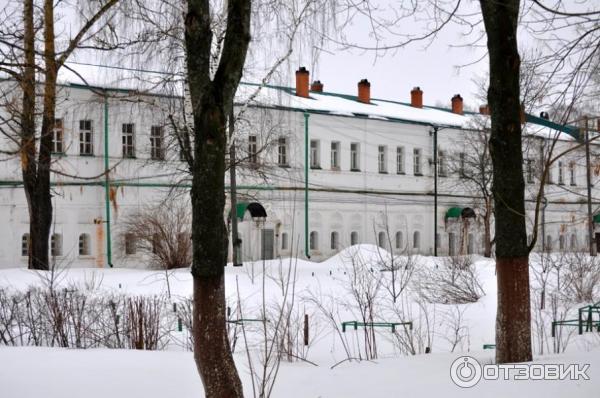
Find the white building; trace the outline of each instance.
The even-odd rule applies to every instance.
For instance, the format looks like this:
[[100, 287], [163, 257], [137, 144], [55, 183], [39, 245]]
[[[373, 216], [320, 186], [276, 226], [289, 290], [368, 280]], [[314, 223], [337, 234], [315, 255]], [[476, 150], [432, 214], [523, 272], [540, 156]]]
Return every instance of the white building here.
[[[409, 103], [371, 99], [369, 82], [359, 81], [357, 96], [326, 93], [317, 81], [308, 90], [309, 73], [302, 69], [296, 75], [296, 88], [242, 85], [238, 92], [239, 101], [256, 94], [238, 120], [238, 214], [243, 260], [298, 255], [318, 260], [327, 258], [348, 245], [359, 243], [375, 243], [391, 251], [434, 255], [437, 225], [437, 255], [483, 252], [482, 203], [477, 192], [466, 187], [457, 167], [480, 133], [481, 126], [489, 122], [487, 116], [464, 114], [461, 96], [454, 96], [448, 109], [423, 106], [423, 92], [418, 88], [411, 90]], [[115, 267], [143, 263], [143, 255], [124, 244], [119, 222], [125, 214], [163, 200], [174, 189], [189, 190], [189, 181], [171, 130], [170, 115], [180, 115], [181, 98], [155, 95], [140, 95], [130, 91], [69, 85], [61, 86], [53, 168], [63, 174], [53, 174], [54, 224], [51, 253], [64, 263], [102, 267], [111, 262]], [[552, 250], [586, 249], [587, 236], [586, 167], [584, 148], [577, 148], [554, 162], [545, 195], [544, 227], [537, 245]], [[7, 221], [0, 247], [0, 267], [27, 266], [28, 216], [18, 157], [0, 163], [0, 218]], [[528, 228], [533, 222], [542, 153], [556, 137], [555, 155], [580, 143], [547, 120], [529, 116], [525, 128], [524, 150]], [[14, 82], [3, 82], [4, 97], [15, 92]], [[437, 137], [437, 194], [435, 189], [434, 142]], [[8, 148], [12, 144], [6, 139], [0, 143]], [[594, 200], [593, 207], [595, 215], [599, 204]], [[592, 173], [592, 185], [599, 177]], [[599, 192], [593, 187], [592, 198]]]

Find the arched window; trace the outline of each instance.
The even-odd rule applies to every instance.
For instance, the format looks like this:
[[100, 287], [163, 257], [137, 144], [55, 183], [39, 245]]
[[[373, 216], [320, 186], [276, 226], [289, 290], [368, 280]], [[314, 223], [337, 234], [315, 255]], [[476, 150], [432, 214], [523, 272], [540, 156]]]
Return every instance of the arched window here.
[[403, 235], [401, 231], [397, 231], [395, 237], [395, 245], [396, 249], [401, 250], [403, 246]]
[[578, 247], [577, 242], [577, 238], [576, 234], [572, 234], [571, 236], [571, 240], [570, 245], [571, 251], [576, 251]]
[[338, 250], [339, 248], [339, 236], [338, 232], [334, 231], [332, 232], [331, 233], [331, 250]]
[[53, 234], [51, 237], [51, 256], [62, 256], [62, 235], [60, 234]]
[[560, 236], [559, 234], [559, 249], [560, 251], [564, 251], [565, 249], [565, 236], [561, 234]]
[[359, 237], [358, 232], [354, 231], [352, 231], [350, 237], [351, 245], [355, 245], [359, 243]]
[[137, 250], [137, 245], [135, 237], [135, 235], [130, 233], [126, 233], [128, 234], [125, 234], [125, 254], [128, 255], [132, 255], [136, 254]]
[[30, 235], [27, 233], [26, 233], [22, 235], [21, 248], [21, 256], [23, 256], [25, 257], [29, 255], [30, 241]]
[[418, 231], [414, 231], [413, 236], [413, 249], [420, 249], [420, 232]]
[[79, 235], [79, 255], [82, 256], [86, 256], [90, 255], [91, 250], [90, 249], [90, 238], [89, 234], [84, 233]]
[[288, 234], [289, 233], [283, 232], [281, 236], [281, 250], [288, 250]]
[[384, 231], [378, 233], [378, 246], [385, 249], [387, 245], [386, 244], [386, 235]]
[[313, 230], [310, 234], [310, 250], [318, 250], [318, 232], [314, 231]]

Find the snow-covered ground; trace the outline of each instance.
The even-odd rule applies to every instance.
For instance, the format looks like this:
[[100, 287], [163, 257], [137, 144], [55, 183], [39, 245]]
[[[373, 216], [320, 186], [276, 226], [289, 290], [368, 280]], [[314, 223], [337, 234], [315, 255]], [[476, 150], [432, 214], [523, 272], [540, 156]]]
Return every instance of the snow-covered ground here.
[[[408, 278], [406, 288], [393, 299], [391, 271], [381, 270], [391, 263], [390, 255], [371, 246], [363, 245], [348, 249], [322, 263], [285, 259], [245, 265], [240, 268], [226, 267], [227, 304], [233, 309], [231, 319], [243, 318], [262, 319], [265, 313], [270, 325], [275, 323], [282, 307], [290, 309], [289, 331], [294, 353], [306, 360], [282, 361], [273, 392], [273, 397], [324, 397], [467, 396], [486, 397], [527, 396], [564, 397], [569, 396], [598, 397], [600, 387], [600, 339], [597, 332], [578, 336], [572, 330], [565, 330], [562, 342], [570, 333], [566, 353], [552, 354], [554, 341], [550, 336], [551, 305], [534, 318], [534, 350], [536, 363], [589, 364], [589, 380], [569, 381], [483, 381], [468, 389], [458, 388], [450, 379], [450, 365], [460, 355], [470, 355], [486, 365], [493, 362], [494, 350], [483, 350], [483, 344], [494, 343], [496, 293], [493, 261], [481, 258], [474, 259], [473, 267], [484, 294], [476, 302], [467, 304], [431, 303], [423, 299], [423, 289], [430, 289], [433, 275], [445, 268], [441, 261], [436, 269], [433, 258], [413, 257], [406, 268], [407, 257], [394, 259], [398, 268], [394, 287], [400, 288], [399, 278]], [[186, 331], [179, 332], [176, 327], [176, 318], [170, 317], [168, 322], [175, 322], [164, 336], [164, 351], [144, 351], [100, 348], [74, 349], [39, 347], [8, 347], [0, 345], [0, 397], [140, 397], [149, 398], [170, 396], [183, 397], [201, 396], [202, 387], [190, 352], [185, 349]], [[167, 279], [163, 272], [126, 269], [67, 269], [58, 272], [53, 282], [56, 289], [76, 286], [94, 296], [135, 295], [166, 295]], [[371, 295], [375, 298], [371, 308], [374, 322], [413, 321], [413, 331], [401, 330], [394, 335], [389, 328], [375, 329], [376, 349], [366, 349], [364, 329], [341, 331], [341, 321], [361, 320], [361, 310], [369, 312], [362, 303]], [[0, 271], [0, 290], [22, 292], [33, 286], [48, 287], [48, 275], [16, 268]], [[172, 301], [180, 302], [191, 296], [192, 280], [188, 269], [169, 273], [168, 283]], [[252, 396], [252, 382], [242, 333], [239, 328], [230, 334], [238, 339], [234, 355], [247, 395]], [[255, 368], [263, 356], [258, 345], [264, 339], [260, 323], [247, 323], [248, 345]], [[539, 291], [540, 266], [533, 257], [532, 278], [532, 306]], [[304, 313], [308, 314], [310, 322], [310, 345], [305, 347], [301, 344]], [[552, 302], [553, 277], [548, 277], [547, 302]], [[267, 334], [272, 337], [274, 328], [267, 325]], [[376, 352], [376, 359], [363, 360]], [[364, 359], [345, 362], [348, 357]], [[424, 353], [426, 347], [431, 347], [431, 354]]]

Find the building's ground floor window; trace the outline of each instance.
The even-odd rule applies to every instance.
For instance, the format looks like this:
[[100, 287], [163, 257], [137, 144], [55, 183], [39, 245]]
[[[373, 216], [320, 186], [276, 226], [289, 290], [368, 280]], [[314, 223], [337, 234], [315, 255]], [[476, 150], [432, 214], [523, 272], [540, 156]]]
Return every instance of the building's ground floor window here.
[[355, 245], [359, 243], [359, 237], [358, 232], [354, 231], [352, 233], [351, 231], [350, 237], [351, 245]]
[[314, 231], [313, 230], [310, 234], [309, 245], [310, 250], [318, 250], [318, 232]]

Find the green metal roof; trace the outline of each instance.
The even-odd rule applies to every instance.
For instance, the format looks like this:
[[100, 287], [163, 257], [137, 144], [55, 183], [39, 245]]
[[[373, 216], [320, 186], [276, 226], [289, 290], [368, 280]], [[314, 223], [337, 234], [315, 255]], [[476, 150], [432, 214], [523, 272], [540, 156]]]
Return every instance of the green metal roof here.
[[462, 208], [458, 207], [452, 207], [448, 209], [445, 216], [446, 219], [451, 218], [461, 218]]
[[540, 117], [535, 116], [530, 114], [526, 114], [526, 120], [527, 122], [547, 127], [567, 134], [571, 136], [577, 140], [579, 137], [579, 130], [577, 127], [566, 125], [562, 125]]
[[600, 213], [593, 216], [593, 222], [596, 223], [600, 224]]
[[244, 216], [245, 213], [250, 203], [248, 202], [241, 202], [236, 204], [236, 216], [237, 216], [239, 220], [243, 220]]

